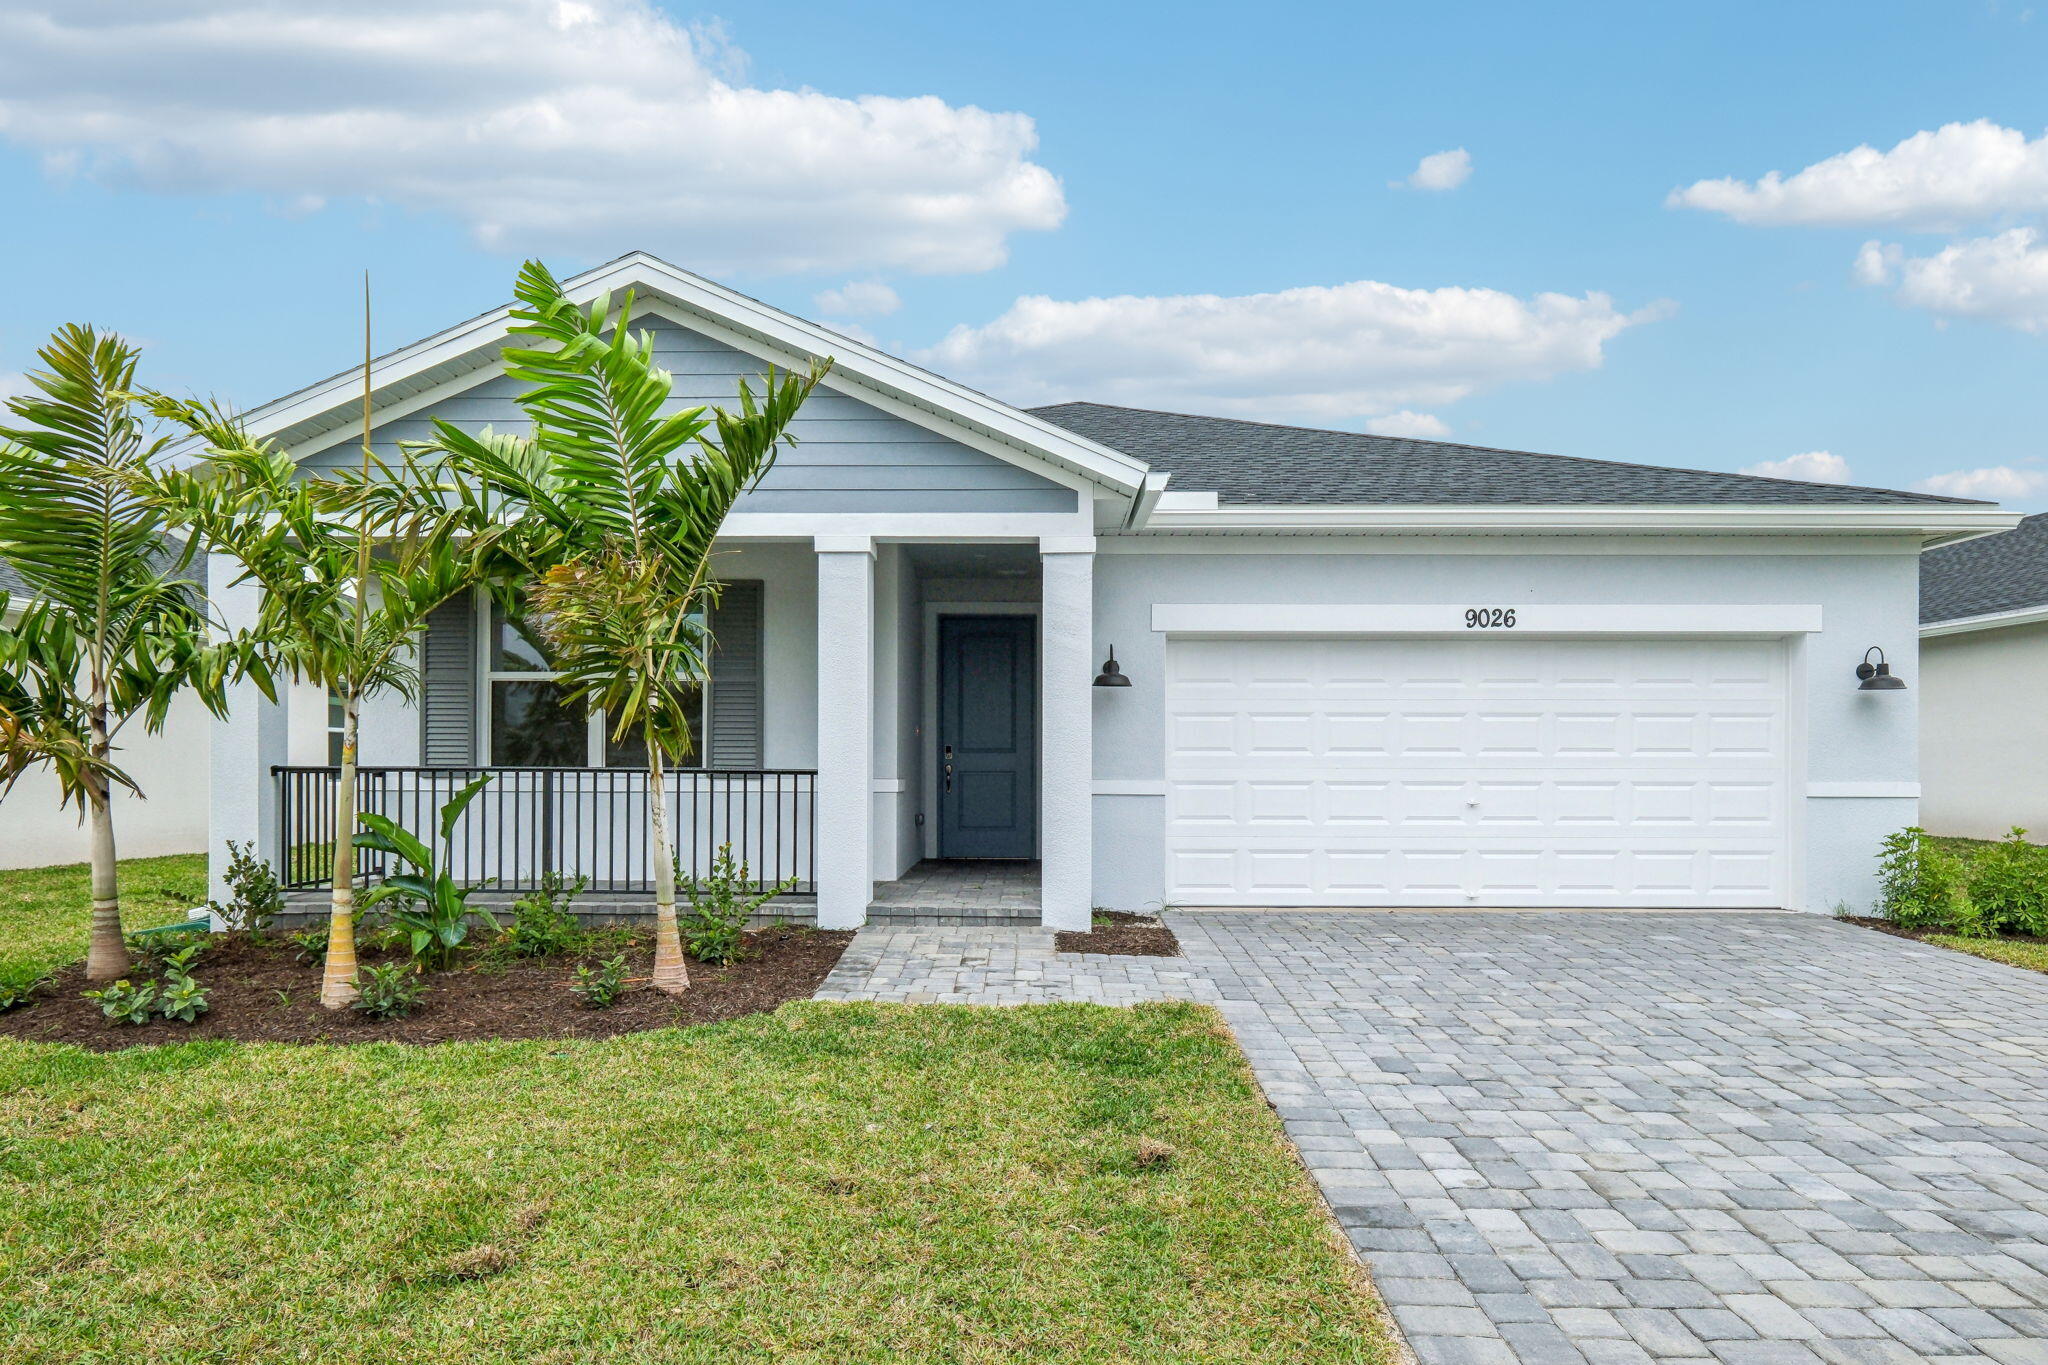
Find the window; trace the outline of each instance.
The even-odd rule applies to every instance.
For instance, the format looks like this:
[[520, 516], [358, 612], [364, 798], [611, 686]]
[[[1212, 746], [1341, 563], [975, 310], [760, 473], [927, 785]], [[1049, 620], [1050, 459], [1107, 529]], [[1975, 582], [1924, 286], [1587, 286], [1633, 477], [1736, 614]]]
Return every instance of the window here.
[[326, 714], [327, 758], [328, 766], [338, 768], [342, 762], [345, 725], [345, 714], [342, 700], [339, 695], [329, 691]]
[[[614, 741], [606, 719], [568, 701], [564, 689], [547, 666], [545, 653], [530, 623], [486, 598], [484, 703], [489, 765], [516, 767], [644, 767], [647, 759], [645, 741], [636, 733]], [[699, 685], [691, 725], [691, 753], [676, 760], [678, 767], [702, 767], [708, 688]]]

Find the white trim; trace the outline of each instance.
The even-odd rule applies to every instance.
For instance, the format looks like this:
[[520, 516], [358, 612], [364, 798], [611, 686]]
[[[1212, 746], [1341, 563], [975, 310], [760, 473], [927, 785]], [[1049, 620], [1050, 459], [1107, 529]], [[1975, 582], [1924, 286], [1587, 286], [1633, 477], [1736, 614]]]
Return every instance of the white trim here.
[[871, 791], [876, 794], [899, 794], [907, 790], [907, 783], [902, 779], [886, 779], [878, 778], [871, 783]]
[[1035, 542], [1046, 537], [1094, 536], [1094, 524], [1085, 507], [1074, 513], [730, 513], [721, 527], [719, 539], [812, 539], [819, 536], [938, 542], [975, 541]]
[[1092, 784], [1092, 795], [1101, 796], [1160, 797], [1166, 796], [1167, 788], [1164, 779], [1095, 779]]
[[1146, 529], [1155, 532], [1217, 532], [1247, 534], [1305, 534], [1366, 531], [1438, 534], [1834, 534], [1911, 533], [1935, 545], [2011, 529], [2023, 514], [1989, 506], [1933, 504], [1814, 504], [1780, 507], [1651, 504], [1603, 506], [1531, 505], [1495, 506], [1439, 505], [1230, 505], [1209, 509], [1169, 506], [1172, 494], [1151, 515]]
[[1921, 625], [1920, 636], [1926, 638], [2048, 622], [2048, 603], [2012, 610], [1958, 618]]
[[1896, 781], [1837, 781], [1833, 782], [1807, 782], [1804, 794], [1810, 799], [1919, 799], [1922, 789], [1918, 782]]
[[[832, 356], [844, 377], [904, 405], [919, 408], [985, 434], [1129, 496], [1140, 491], [1146, 464], [847, 337], [793, 316], [639, 251], [563, 281], [564, 294], [583, 304], [600, 294], [634, 288], [644, 293], [650, 312], [666, 302], [693, 320], [701, 316], [740, 336], [803, 356]], [[371, 388], [386, 387], [492, 343], [507, 334], [511, 310], [509, 303], [372, 361]], [[252, 410], [245, 418], [252, 433], [267, 437], [357, 399], [363, 382], [360, 370], [343, 372]]]
[[[1821, 610], [1818, 605], [1555, 605], [1520, 603], [1510, 600], [1434, 605], [1333, 604], [1154, 604], [1151, 629], [1158, 633], [1194, 635], [1368, 635], [1539, 636], [1594, 634], [1667, 635], [1786, 635], [1821, 631]], [[1468, 610], [1513, 611], [1515, 625], [1474, 628], [1465, 621]]]
[[1380, 533], [1297, 535], [1145, 535], [1098, 527], [1098, 554], [1125, 556], [1328, 555], [1433, 556], [1705, 557], [1710, 556], [1918, 556], [1923, 548], [1917, 536], [1895, 532], [1852, 536], [1738, 536], [1676, 533], [1658, 536], [1586, 535]]

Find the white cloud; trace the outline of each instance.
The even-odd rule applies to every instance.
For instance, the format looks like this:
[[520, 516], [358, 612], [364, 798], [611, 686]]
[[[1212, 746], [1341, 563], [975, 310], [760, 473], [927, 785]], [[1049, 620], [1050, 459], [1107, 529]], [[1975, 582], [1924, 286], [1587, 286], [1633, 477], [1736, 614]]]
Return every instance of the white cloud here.
[[24, 373], [11, 371], [0, 371], [0, 401], [10, 398], [29, 394], [33, 388]]
[[1828, 484], [1846, 484], [1851, 480], [1848, 462], [1842, 457], [1824, 450], [1795, 454], [1782, 460], [1761, 462], [1742, 467], [1741, 474]]
[[814, 303], [821, 313], [833, 316], [874, 316], [891, 314], [900, 307], [900, 298], [890, 286], [883, 282], [855, 280], [837, 288], [824, 290], [814, 296]]
[[940, 372], [1026, 404], [1081, 398], [1237, 416], [1326, 420], [1379, 417], [1407, 407], [1438, 406], [1501, 384], [1599, 368], [1606, 343], [1629, 327], [1664, 314], [1662, 306], [1624, 314], [1606, 294], [1539, 294], [1527, 299], [1484, 288], [1405, 289], [1373, 280], [1249, 295], [1124, 296], [1066, 301], [1027, 295], [985, 326], [960, 326], [914, 358]]
[[1442, 439], [1450, 435], [1450, 428], [1442, 419], [1433, 414], [1404, 409], [1399, 411], [1372, 417], [1365, 424], [1368, 430], [1377, 435], [1418, 439]]
[[1462, 185], [1470, 176], [1472, 169], [1471, 157], [1466, 149], [1462, 147], [1426, 155], [1421, 159], [1415, 171], [1404, 181], [1392, 182], [1397, 187], [1402, 186], [1429, 191], [1448, 191]]
[[1928, 478], [1915, 485], [1918, 490], [1951, 496], [1996, 500], [2033, 498], [2048, 492], [2048, 471], [2016, 468], [2003, 465], [1945, 473]]
[[1813, 225], [1898, 224], [1938, 228], [2012, 213], [2048, 210], [2048, 133], [2031, 141], [2021, 132], [1982, 119], [1915, 133], [1884, 153], [1866, 144], [1815, 163], [1788, 177], [1774, 170], [1753, 183], [1731, 178], [1704, 180], [1671, 192], [1666, 205], [1717, 212], [1744, 223], [1758, 225]]
[[2048, 333], [2048, 242], [2033, 228], [2016, 228], [1996, 235], [1956, 242], [1927, 257], [1908, 256], [1897, 244], [1866, 243], [1859, 254], [1854, 274], [1860, 283], [1876, 286], [1896, 285], [1894, 296], [1899, 303], [1947, 317], [1972, 318], [1996, 322], [2030, 332]]
[[0, 139], [40, 152], [51, 171], [164, 194], [267, 194], [285, 212], [305, 212], [323, 201], [358, 198], [451, 215], [493, 249], [605, 256], [642, 246], [706, 272], [897, 269], [925, 273], [986, 270], [1005, 260], [1009, 233], [1057, 227], [1066, 210], [1058, 180], [1030, 158], [1038, 140], [1030, 117], [948, 104], [935, 96], [844, 98], [809, 89], [765, 89], [745, 84], [745, 60], [717, 26], [681, 27], [648, 0], [97, 0], [90, 5], [46, 0], [0, 6]]

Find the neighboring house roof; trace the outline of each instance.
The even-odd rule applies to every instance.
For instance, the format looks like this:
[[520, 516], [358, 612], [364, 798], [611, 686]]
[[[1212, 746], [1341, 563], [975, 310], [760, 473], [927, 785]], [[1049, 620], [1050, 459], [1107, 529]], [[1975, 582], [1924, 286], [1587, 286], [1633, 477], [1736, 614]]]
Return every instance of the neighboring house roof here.
[[2009, 531], [1926, 552], [1921, 561], [1921, 620], [1923, 626], [1967, 621], [1978, 627], [2022, 623], [2030, 615], [2048, 619], [2048, 513], [2027, 517]]
[[1035, 415], [1174, 474], [1174, 489], [1214, 491], [1223, 504], [1609, 505], [1630, 504], [1865, 505], [1986, 504], [1972, 500], [1889, 490], [1663, 467], [1121, 407], [1089, 402], [1071, 402], [1032, 409]]
[[[14, 606], [20, 607], [32, 594], [28, 586], [13, 567], [4, 560], [0, 560], [0, 593], [12, 598]], [[178, 576], [203, 589], [206, 585], [206, 560], [204, 555], [195, 555], [193, 562]], [[171, 554], [164, 560], [166, 569], [172, 566], [184, 542], [174, 539]]]

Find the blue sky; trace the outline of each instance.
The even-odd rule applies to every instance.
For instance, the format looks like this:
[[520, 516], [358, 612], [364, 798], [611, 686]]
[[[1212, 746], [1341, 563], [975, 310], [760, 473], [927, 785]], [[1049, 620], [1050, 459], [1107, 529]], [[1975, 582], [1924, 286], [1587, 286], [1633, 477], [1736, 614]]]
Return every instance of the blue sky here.
[[[1479, 4], [1240, 7], [784, 3], [754, 12], [610, 0], [0, 0], [0, 226], [11, 286], [0, 319], [0, 387], [55, 324], [88, 319], [146, 342], [146, 379], [251, 405], [347, 365], [355, 352], [360, 271], [375, 280], [379, 347], [397, 345], [501, 302], [520, 257], [537, 253], [565, 272], [641, 247], [1018, 400], [1098, 399], [1638, 461], [1735, 470], [1805, 456], [1792, 472], [1890, 486], [1932, 485], [2048, 509], [2048, 243], [2032, 235], [2048, 216], [2048, 21], [2013, 3], [1668, 6]], [[1407, 183], [1424, 156], [1460, 150], [1429, 188]]]

